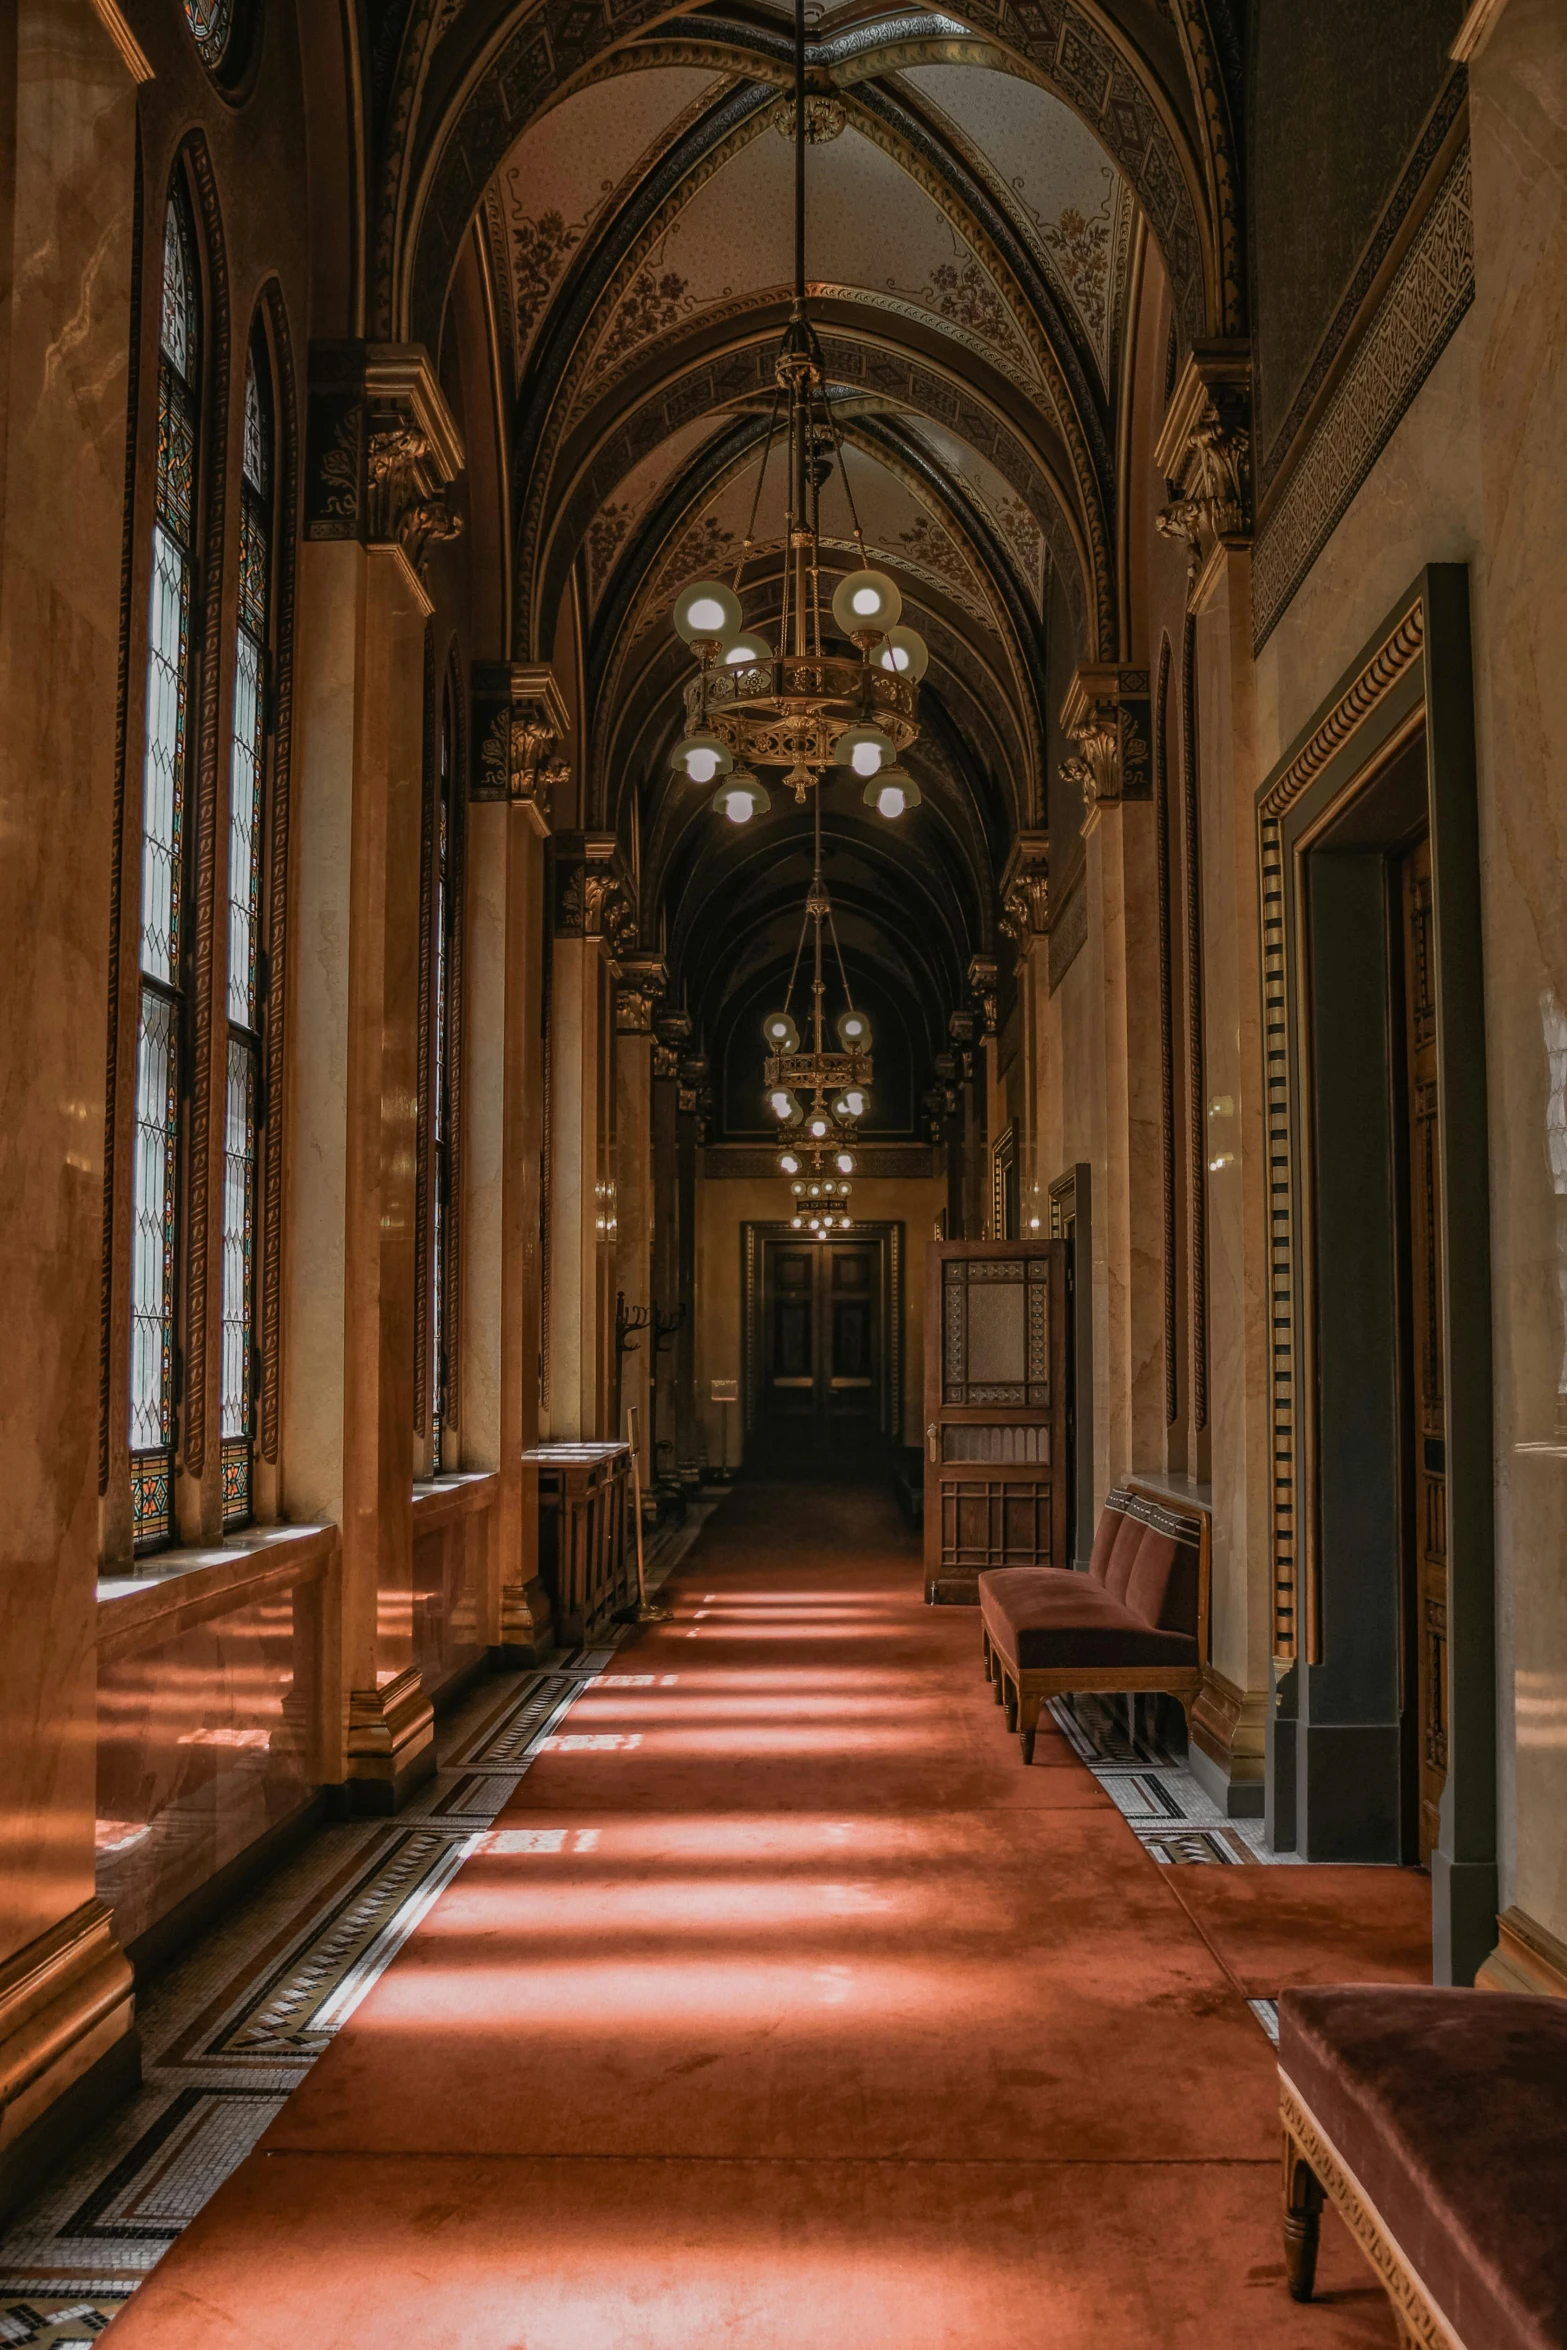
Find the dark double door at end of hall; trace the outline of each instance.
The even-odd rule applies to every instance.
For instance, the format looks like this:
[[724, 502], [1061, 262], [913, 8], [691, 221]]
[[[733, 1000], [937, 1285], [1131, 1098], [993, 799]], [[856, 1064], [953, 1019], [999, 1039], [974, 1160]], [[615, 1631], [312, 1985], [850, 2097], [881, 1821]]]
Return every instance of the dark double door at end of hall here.
[[845, 1458], [878, 1447], [884, 1432], [886, 1407], [883, 1326], [883, 1251], [879, 1240], [795, 1241], [771, 1238], [764, 1243], [761, 1386], [758, 1433], [771, 1443], [792, 1438], [818, 1456], [824, 1449]]

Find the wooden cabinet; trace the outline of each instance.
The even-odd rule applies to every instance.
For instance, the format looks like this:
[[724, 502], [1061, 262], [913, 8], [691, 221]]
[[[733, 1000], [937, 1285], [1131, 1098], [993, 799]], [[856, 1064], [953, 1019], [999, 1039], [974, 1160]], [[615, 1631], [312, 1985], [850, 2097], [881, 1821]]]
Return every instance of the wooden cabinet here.
[[538, 1472], [540, 1575], [551, 1600], [557, 1642], [563, 1647], [577, 1647], [605, 1626], [615, 1610], [631, 1600], [635, 1578], [633, 1540], [630, 1530], [631, 1454], [626, 1443], [560, 1442], [543, 1444], [524, 1453], [523, 1461]]

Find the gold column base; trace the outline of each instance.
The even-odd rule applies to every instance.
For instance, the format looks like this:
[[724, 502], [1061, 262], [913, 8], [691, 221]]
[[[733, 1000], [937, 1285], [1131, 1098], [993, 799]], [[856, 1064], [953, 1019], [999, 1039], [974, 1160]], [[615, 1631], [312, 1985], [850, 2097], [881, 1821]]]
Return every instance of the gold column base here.
[[135, 2073], [133, 1976], [130, 1964], [114, 1938], [112, 1913], [105, 1903], [94, 1897], [0, 1967], [0, 2157], [4, 2156], [69, 2090], [124, 2042], [130, 2043], [129, 2067]]
[[1517, 1908], [1510, 1907], [1498, 1916], [1498, 1944], [1476, 1973], [1476, 1988], [1505, 1993], [1527, 1993], [1567, 1998], [1567, 1947]]
[[424, 1691], [418, 1667], [411, 1665], [381, 1688], [350, 1692], [347, 1749], [347, 1773], [353, 1810], [388, 1814], [398, 1809], [409, 1793], [435, 1773], [434, 1710]]
[[1190, 1712], [1190, 1741], [1214, 1764], [1225, 1773], [1232, 1786], [1262, 1786], [1265, 1780], [1266, 1730], [1269, 1699], [1266, 1689], [1244, 1691], [1210, 1665], [1203, 1665], [1201, 1690]]

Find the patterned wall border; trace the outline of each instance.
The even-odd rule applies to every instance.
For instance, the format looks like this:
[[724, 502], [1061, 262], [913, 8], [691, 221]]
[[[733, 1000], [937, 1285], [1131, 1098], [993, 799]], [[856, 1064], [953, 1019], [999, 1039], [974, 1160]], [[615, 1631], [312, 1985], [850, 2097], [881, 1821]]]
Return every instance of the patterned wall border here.
[[1474, 291], [1470, 153], [1467, 141], [1456, 156], [1407, 255], [1398, 269], [1337, 392], [1321, 417], [1274, 512], [1258, 536], [1253, 557], [1254, 650], [1259, 652], [1326, 545], [1471, 303]]
[[1268, 1209], [1272, 1487], [1269, 1512], [1275, 1655], [1281, 1664], [1295, 1659], [1300, 1648], [1300, 1526], [1297, 1507], [1303, 1412], [1296, 1379], [1301, 1337], [1297, 1279], [1300, 1245], [1290, 1053], [1285, 824], [1290, 811], [1425, 651], [1425, 606], [1418, 600], [1407, 608], [1352, 682], [1259, 797], [1257, 808], [1261, 930]]

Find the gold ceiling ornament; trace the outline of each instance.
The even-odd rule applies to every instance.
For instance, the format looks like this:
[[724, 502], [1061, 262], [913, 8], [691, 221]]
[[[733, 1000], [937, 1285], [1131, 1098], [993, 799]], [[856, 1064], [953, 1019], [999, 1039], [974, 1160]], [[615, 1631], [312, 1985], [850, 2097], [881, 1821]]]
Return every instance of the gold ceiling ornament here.
[[[749, 522], [732, 583], [707, 578], [686, 586], [675, 600], [672, 621], [699, 664], [685, 690], [686, 732], [671, 756], [671, 766], [696, 784], [716, 786], [712, 805], [735, 824], [765, 812], [771, 797], [755, 770], [778, 769], [799, 805], [832, 767], [844, 767], [865, 786], [865, 799], [885, 818], [894, 819], [919, 801], [918, 787], [902, 768], [884, 791], [874, 785], [919, 735], [918, 688], [928, 657], [922, 638], [900, 622], [902, 597], [892, 577], [870, 565], [826, 389], [821, 348], [807, 308], [805, 270], [805, 153], [814, 134], [806, 86], [804, 0], [795, 0], [794, 96], [787, 112], [794, 141], [795, 283], [791, 316], [779, 349], [774, 400]], [[768, 465], [782, 419], [787, 459], [784, 565], [777, 648], [744, 625], [739, 588], [756, 545], [756, 521]], [[838, 634], [856, 648], [853, 657], [830, 652], [823, 634], [819, 494], [836, 461], [848, 500], [860, 566], [839, 582], [830, 601]]]

